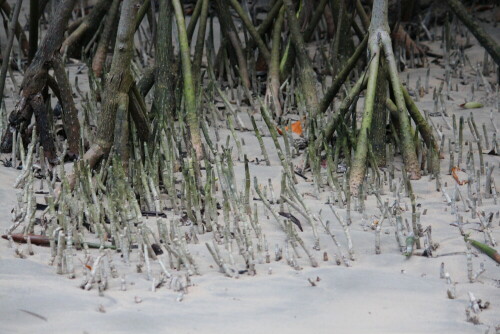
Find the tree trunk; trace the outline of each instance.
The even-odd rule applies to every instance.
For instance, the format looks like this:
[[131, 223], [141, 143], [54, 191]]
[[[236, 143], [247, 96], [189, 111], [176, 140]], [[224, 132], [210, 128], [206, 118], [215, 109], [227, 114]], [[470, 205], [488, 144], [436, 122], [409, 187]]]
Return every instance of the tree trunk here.
[[357, 140], [355, 153], [352, 164], [349, 183], [351, 192], [354, 196], [358, 195], [359, 187], [364, 179], [366, 168], [366, 161], [369, 143], [368, 136], [368, 130], [372, 127], [372, 122], [376, 91], [380, 54], [383, 50], [387, 63], [391, 89], [394, 96], [398, 111], [398, 120], [401, 148], [406, 169], [410, 174], [410, 179], [418, 179], [421, 177], [413, 139], [411, 125], [408, 119], [408, 115], [405, 103], [403, 91], [402, 91], [392, 47], [391, 39], [389, 34], [388, 15], [388, 5], [387, 0], [375, 0], [373, 4], [372, 15], [369, 30], [369, 38], [368, 45], [371, 57], [369, 68], [369, 76], [362, 122]]
[[[117, 148], [117, 152], [123, 152], [123, 146], [124, 142], [114, 143], [113, 139], [117, 137], [121, 138], [122, 134], [115, 134], [115, 128], [124, 129], [123, 124], [117, 124], [116, 117], [118, 109], [128, 111], [129, 99], [128, 93], [133, 83], [133, 79], [130, 67], [133, 55], [133, 38], [135, 30], [135, 21], [137, 10], [137, 0], [124, 0], [122, 6], [112, 64], [106, 80], [104, 93], [102, 110], [99, 115], [97, 136], [95, 141], [89, 150], [85, 153], [84, 158], [89, 164], [91, 169], [99, 159], [108, 154], [113, 144], [122, 146]], [[70, 180], [70, 185], [74, 187], [74, 175]], [[128, 117], [127, 112], [125, 116], [122, 117]]]
[[386, 162], [386, 136], [387, 114], [387, 110], [385, 104], [388, 94], [387, 70], [385, 60], [381, 58], [379, 72], [376, 86], [374, 106], [374, 114], [370, 130], [371, 144], [376, 161], [379, 167], [385, 166]]

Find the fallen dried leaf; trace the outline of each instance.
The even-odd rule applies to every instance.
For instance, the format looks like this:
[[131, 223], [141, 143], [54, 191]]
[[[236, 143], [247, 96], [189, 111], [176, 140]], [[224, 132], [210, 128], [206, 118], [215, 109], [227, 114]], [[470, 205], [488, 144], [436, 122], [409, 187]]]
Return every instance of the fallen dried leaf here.
[[452, 175], [455, 180], [459, 185], [463, 185], [468, 183], [468, 181], [466, 180], [460, 181], [459, 176], [458, 178], [457, 171], [461, 170], [458, 168], [460, 167], [453, 167], [452, 170]]

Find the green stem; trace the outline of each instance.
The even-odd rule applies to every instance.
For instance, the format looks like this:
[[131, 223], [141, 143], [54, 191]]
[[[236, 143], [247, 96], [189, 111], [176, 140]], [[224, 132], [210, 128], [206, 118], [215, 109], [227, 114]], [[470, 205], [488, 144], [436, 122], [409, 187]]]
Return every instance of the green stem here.
[[196, 102], [195, 89], [192, 74], [190, 54], [190, 49], [185, 24], [182, 6], [179, 0], [172, 0], [176, 17], [180, 48], [184, 86], [183, 88], [186, 113], [186, 122], [188, 127], [191, 143], [192, 144], [196, 154], [196, 158], [200, 161], [203, 156], [203, 152], [199, 124]]
[[401, 86], [408, 112], [415, 123], [417, 128], [425, 143], [429, 150], [433, 146], [432, 163], [432, 170], [439, 170], [439, 147], [432, 132], [432, 128], [422, 115], [418, 108], [405, 87]]
[[194, 33], [197, 22], [201, 12], [202, 12], [203, 0], [197, 0], [194, 10], [191, 16], [191, 19], [186, 30], [187, 32], [187, 37], [190, 42]]
[[280, 78], [279, 64], [280, 58], [280, 50], [281, 32], [284, 20], [284, 8], [282, 8], [276, 21], [273, 29], [272, 44], [271, 57], [269, 73], [270, 79], [272, 96], [276, 114], [278, 117], [282, 115], [282, 110], [281, 105], [279, 100]]
[[[351, 105], [355, 100], [362, 90], [366, 87], [368, 80], [368, 75], [364, 74], [366, 75], [361, 76], [346, 97], [345, 97], [340, 106], [339, 109], [335, 115], [328, 123], [325, 127], [324, 134], [324, 138], [327, 142], [331, 140], [335, 132], [340, 124], [345, 121], [345, 117], [348, 112]], [[323, 144], [323, 140], [321, 137], [317, 139], [316, 148], [319, 149]]]
[[359, 187], [363, 181], [366, 170], [366, 161], [368, 150], [368, 132], [371, 126], [376, 92], [376, 87], [380, 58], [380, 47], [376, 38], [370, 41], [370, 50], [373, 54], [373, 58], [370, 63], [367, 90], [365, 97], [364, 113], [363, 114], [361, 126], [357, 140], [355, 153], [353, 159], [350, 174], [349, 184], [351, 193], [356, 197], [358, 194]]
[[195, 73], [196, 77], [195, 79], [197, 83], [198, 88], [201, 81], [200, 71], [203, 55], [203, 51], [205, 42], [206, 28], [207, 24], [209, 0], [201, 0], [202, 2], [201, 14], [198, 34], [197, 37], [193, 62], [193, 73]]
[[144, 0], [136, 15], [134, 23], [135, 28], [135, 32], [138, 29], [143, 19], [150, 7], [151, 3], [151, 1], [149, 0]]
[[491, 247], [487, 245], [472, 239], [468, 238], [468, 236], [465, 236], [465, 241], [469, 241], [471, 244], [473, 246], [488, 256], [495, 261], [500, 264], [500, 254], [496, 250]]
[[420, 169], [418, 163], [418, 159], [416, 155], [415, 146], [411, 132], [411, 125], [407, 115], [407, 111], [405, 101], [398, 74], [397, 67], [392, 49], [391, 39], [387, 33], [387, 38], [382, 37], [382, 42], [388, 65], [388, 68], [391, 86], [395, 99], [396, 106], [398, 107], [399, 117], [399, 121], [401, 137], [403, 157], [407, 171], [410, 173], [410, 179], [415, 180], [421, 178]]

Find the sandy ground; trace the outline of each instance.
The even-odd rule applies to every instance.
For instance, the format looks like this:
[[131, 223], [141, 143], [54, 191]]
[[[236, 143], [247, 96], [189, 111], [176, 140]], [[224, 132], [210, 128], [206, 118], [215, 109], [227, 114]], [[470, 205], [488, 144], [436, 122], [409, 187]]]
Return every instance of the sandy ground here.
[[[331, 240], [320, 228], [322, 251], [312, 251], [313, 238], [309, 225], [301, 235], [319, 263], [319, 268], [312, 268], [304, 252], [298, 260], [301, 270], [295, 270], [283, 260], [276, 262], [273, 255], [275, 244], [283, 247], [286, 237], [272, 217], [268, 218], [259, 202], [260, 223], [268, 240], [272, 261], [264, 264], [262, 252], [257, 259], [257, 276], [240, 275], [238, 279], [228, 278], [219, 272], [203, 243], [213, 238], [207, 234], [199, 236], [200, 244], [188, 244], [202, 275], [191, 277], [192, 284], [182, 301], [178, 301], [179, 294], [164, 286], [153, 292], [145, 273], [136, 273], [133, 267], [125, 265], [117, 254], [112, 255], [119, 273], [125, 275], [127, 291], [120, 291], [120, 279], [110, 279], [108, 288], [101, 297], [95, 289], [88, 291], [79, 288], [84, 268], [77, 264], [84, 258], [80, 251], [75, 253], [76, 279], [72, 280], [57, 274], [55, 268], [47, 265], [51, 254], [48, 248], [34, 247], [35, 255], [20, 260], [6, 240], [0, 239], [0, 333], [320, 333], [493, 333], [500, 322], [500, 267], [483, 254], [474, 251], [473, 262], [475, 273], [483, 262], [486, 270], [475, 283], [469, 283], [467, 277], [466, 246], [457, 228], [451, 225], [455, 220], [441, 193], [436, 191], [434, 181], [426, 176], [412, 183], [422, 212], [428, 210], [421, 218], [423, 227], [432, 226], [433, 238], [440, 245], [433, 258], [414, 256], [408, 259], [400, 254], [394, 235], [394, 223], [385, 222], [382, 228], [380, 256], [374, 253], [375, 232], [367, 227], [379, 213], [373, 195], [367, 199], [367, 219], [357, 212], [352, 213], [353, 223], [350, 227], [356, 255], [352, 267], [337, 266], [332, 259], [336, 249]], [[494, 126], [490, 120], [490, 110], [499, 127], [498, 94], [487, 95], [483, 86], [475, 91], [475, 98], [484, 104], [484, 108], [469, 110], [460, 109], [458, 105], [472, 98], [470, 86], [477, 76], [466, 67], [464, 83], [454, 77], [452, 86], [459, 84], [459, 91], [452, 90], [446, 105], [449, 115], [467, 116], [472, 112], [478, 125], [486, 124], [488, 136], [493, 134]], [[11, 168], [0, 167], [0, 232], [9, 227], [11, 220], [10, 211], [15, 204], [17, 191], [11, 186], [19, 172]], [[325, 203], [330, 191], [319, 193], [319, 200], [309, 194], [315, 193], [313, 184], [299, 179], [298, 187], [311, 211], [332, 222], [332, 229], [344, 248], [346, 243], [342, 230]], [[251, 176], [257, 176], [262, 185], [270, 177], [277, 195], [280, 190], [280, 165], [270, 137], [264, 137], [271, 156], [272, 166], [251, 164]], [[479, 314], [480, 326], [466, 322], [465, 310], [469, 304], [469, 290], [479, 299], [490, 302], [490, 307]], [[445, 70], [433, 65], [431, 73], [431, 91], [417, 103], [421, 110], [433, 111], [432, 88], [439, 86]], [[243, 149], [250, 159], [261, 156], [257, 141], [252, 133], [240, 133], [246, 144]], [[458, 203], [459, 209], [474, 239], [484, 242], [483, 234], [471, 228], [477, 228], [478, 221]], [[450, 196], [456, 182], [448, 174], [448, 145], [445, 145], [445, 159], [441, 161], [442, 179]], [[446, 292], [449, 287], [439, 274], [441, 262], [456, 284], [457, 299], [449, 299]], [[401, 74], [403, 82], [410, 75], [410, 88], [414, 88], [418, 77], [425, 78], [425, 69], [411, 69]], [[483, 51], [471, 37], [474, 46], [465, 52], [473, 62], [482, 61]], [[500, 180], [500, 160], [498, 156], [484, 155], [485, 161], [495, 166], [494, 178]], [[500, 207], [493, 205], [493, 199], [484, 199], [481, 211], [498, 213]], [[432, 117], [434, 123], [442, 127], [447, 139], [453, 136], [440, 117]], [[500, 240], [499, 218], [494, 216], [492, 227], [495, 240]], [[236, 163], [238, 187], [243, 188], [243, 165]], [[243, 270], [244, 264], [233, 244], [233, 253], [237, 266]], [[489, 31], [500, 41], [500, 29], [488, 26]], [[11, 110], [14, 101], [11, 95], [6, 101], [7, 110]], [[386, 186], [386, 197], [392, 203], [395, 199]], [[159, 276], [159, 267], [153, 262], [153, 276]], [[464, 136], [470, 140], [471, 134], [466, 125]], [[328, 261], [322, 261], [324, 250], [330, 255]], [[405, 211], [402, 216], [411, 220], [411, 212]], [[225, 139], [228, 132], [221, 129], [221, 138]], [[478, 167], [477, 147], [473, 148]], [[132, 261], [137, 258], [137, 252], [132, 252]], [[313, 280], [317, 286], [311, 286], [307, 279]], [[492, 82], [496, 79], [493, 74], [487, 78]], [[461, 186], [462, 193], [466, 195], [466, 186]], [[432, 47], [438, 49], [440, 43], [434, 43]], [[409, 199], [403, 198], [403, 203], [409, 204]], [[20, 247], [26, 254], [26, 245]]]

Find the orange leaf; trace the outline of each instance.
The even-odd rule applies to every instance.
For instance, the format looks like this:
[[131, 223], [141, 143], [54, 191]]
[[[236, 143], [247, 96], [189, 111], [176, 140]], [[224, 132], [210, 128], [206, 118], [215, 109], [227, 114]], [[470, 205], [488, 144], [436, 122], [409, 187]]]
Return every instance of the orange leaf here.
[[299, 135], [302, 135], [303, 131], [301, 124], [301, 122], [300, 120], [291, 124], [291, 128], [293, 132]]
[[[303, 131], [301, 123], [301, 121], [300, 120], [291, 124], [291, 130], [295, 133], [299, 135], [302, 135]], [[283, 135], [282, 130], [278, 127], [277, 126], [277, 130], [280, 135]], [[287, 125], [284, 130], [289, 131], [289, 127]]]

